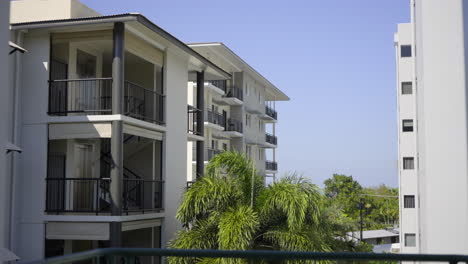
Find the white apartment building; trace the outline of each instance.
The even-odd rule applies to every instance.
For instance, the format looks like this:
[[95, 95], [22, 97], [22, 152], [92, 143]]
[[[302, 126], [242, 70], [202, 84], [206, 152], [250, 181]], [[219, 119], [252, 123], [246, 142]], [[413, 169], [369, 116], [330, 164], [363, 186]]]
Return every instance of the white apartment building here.
[[[214, 156], [222, 151], [233, 150], [243, 153], [254, 161], [259, 172], [267, 177], [275, 177], [278, 169], [276, 157], [276, 150], [278, 142], [275, 130], [278, 117], [276, 109], [276, 101], [285, 101], [289, 100], [288, 96], [259, 73], [230, 49], [222, 43], [194, 43], [188, 45], [195, 50], [230, 74], [232, 78], [224, 80], [216, 80], [204, 82], [203, 91], [199, 91], [197, 83], [192, 82], [188, 84], [189, 106], [194, 111], [204, 110], [204, 124], [203, 131], [199, 130], [198, 134], [201, 138], [197, 141], [198, 147], [204, 141], [203, 152], [192, 143], [188, 144], [188, 166], [187, 180], [189, 184], [196, 179], [196, 176], [203, 173], [203, 166]], [[204, 107], [197, 104], [195, 94], [204, 93]]]
[[[2, 167], [5, 162], [6, 174], [1, 176], [2, 199], [7, 196], [7, 207], [12, 213], [0, 220], [8, 222], [7, 230], [2, 228], [2, 244], [26, 261], [107, 246], [138, 247], [160, 247], [165, 245], [180, 227], [175, 215], [181, 195], [186, 186], [187, 143], [195, 139], [188, 126], [187, 83], [199, 80], [230, 80], [231, 75], [141, 15], [133, 13], [103, 16], [74, 0], [20, 0], [11, 2], [10, 38], [29, 52], [22, 54], [18, 52], [11, 56], [9, 68], [14, 70], [7, 85], [13, 92], [1, 97], [1, 107], [7, 106], [6, 130], [8, 140], [21, 147], [23, 153], [1, 157]], [[157, 262], [151, 258], [140, 260], [146, 263]], [[2, 82], [7, 71], [2, 68]], [[6, 50], [1, 46], [2, 59]]]
[[411, 23], [398, 25], [398, 31], [395, 35], [397, 65], [398, 120], [400, 207], [400, 230], [401, 252], [406, 253], [445, 253], [468, 254], [468, 108], [467, 86], [468, 68], [466, 51], [468, 47], [468, 9], [464, 0], [411, 0]]

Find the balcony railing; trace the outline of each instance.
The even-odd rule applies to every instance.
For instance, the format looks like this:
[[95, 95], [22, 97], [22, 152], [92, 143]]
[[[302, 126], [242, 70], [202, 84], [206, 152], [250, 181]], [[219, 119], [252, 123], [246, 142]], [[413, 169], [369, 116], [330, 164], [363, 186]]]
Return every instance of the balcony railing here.
[[165, 95], [164, 95], [136, 84], [129, 81], [125, 81], [124, 111], [126, 115], [142, 120], [151, 122], [159, 124], [164, 124]]
[[209, 161], [215, 156], [223, 152], [221, 151], [223, 150], [213, 149], [207, 149], [207, 155], [206, 160]]
[[[48, 114], [61, 116], [87, 114], [88, 115], [103, 115], [112, 113], [112, 78], [93, 78], [89, 79], [76, 79], [54, 80], [49, 81], [49, 103]], [[164, 119], [165, 97], [164, 95], [131, 82], [125, 80], [124, 103], [124, 113], [129, 116], [142, 120], [159, 124], [164, 124]]]
[[[46, 178], [46, 212], [51, 213], [67, 213], [67, 212], [100, 214], [101, 213], [109, 213], [111, 209], [110, 178]], [[127, 214], [131, 212], [157, 211], [162, 209], [162, 203], [163, 181], [135, 179], [123, 179], [123, 212]]]
[[227, 91], [227, 81], [225, 80], [211, 80], [206, 82], [210, 83], [215, 86], [219, 88], [225, 92]]
[[210, 110], [212, 109], [207, 109], [205, 112], [205, 121], [222, 127], [224, 128], [226, 123], [225, 117], [221, 114], [217, 112]]
[[265, 137], [266, 142], [274, 145], [277, 145], [277, 137], [268, 133], [266, 133], [266, 139]]
[[278, 167], [277, 162], [271, 161], [266, 161], [265, 164], [265, 169], [268, 170], [273, 171], [277, 171], [278, 169]]
[[272, 108], [268, 106], [265, 106], [265, 114], [274, 119], [277, 120], [277, 112]]
[[372, 263], [377, 264], [409, 262], [414, 263], [443, 263], [447, 264], [468, 263], [468, 255], [442, 254], [400, 254], [378, 253], [350, 252], [320, 252], [260, 250], [213, 250], [183, 249], [140, 248], [100, 248], [93, 250], [70, 254], [34, 262], [23, 262], [26, 264], [40, 263], [45, 264], [60, 264], [83, 263], [114, 263], [117, 259], [123, 264], [130, 264], [141, 263], [142, 258], [151, 256], [158, 257], [172, 257], [189, 258], [187, 261], [194, 259], [207, 258], [213, 258], [229, 260], [241, 259], [248, 263], [286, 263], [290, 261], [294, 263]]
[[190, 105], [188, 105], [188, 112], [187, 125], [188, 133], [190, 133], [196, 135], [202, 135], [202, 132], [204, 131], [199, 131], [198, 125], [197, 124], [198, 116], [204, 113], [203, 112], [203, 111]]
[[226, 131], [233, 131], [241, 133], [243, 133], [243, 123], [241, 121], [231, 118], [229, 118], [226, 125], [225, 130]]
[[234, 86], [233, 87], [227, 88], [225, 97], [233, 97], [238, 99], [242, 101], [243, 101], [243, 90]]

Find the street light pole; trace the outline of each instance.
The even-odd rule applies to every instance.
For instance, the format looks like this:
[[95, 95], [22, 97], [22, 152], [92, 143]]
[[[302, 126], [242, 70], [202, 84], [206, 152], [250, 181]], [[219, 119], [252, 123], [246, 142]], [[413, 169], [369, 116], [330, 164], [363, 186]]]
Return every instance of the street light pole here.
[[363, 198], [361, 197], [359, 197], [360, 203], [360, 240], [362, 243], [363, 237]]

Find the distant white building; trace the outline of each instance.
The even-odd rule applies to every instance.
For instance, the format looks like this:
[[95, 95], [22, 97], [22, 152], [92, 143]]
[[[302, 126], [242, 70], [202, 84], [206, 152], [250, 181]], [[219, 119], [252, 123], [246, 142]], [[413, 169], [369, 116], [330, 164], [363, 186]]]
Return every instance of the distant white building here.
[[[373, 252], [377, 253], [381, 253], [385, 252], [390, 253], [397, 253], [399, 250], [399, 233], [398, 229], [381, 229], [377, 230], [367, 230], [363, 231], [362, 237], [362, 241], [368, 244], [373, 245]], [[357, 242], [361, 241], [360, 232], [348, 232], [347, 235], [348, 239]]]
[[467, 57], [468, 43], [468, 10], [465, 0], [410, 0], [411, 23], [399, 24], [395, 39], [397, 74], [398, 122], [400, 213], [400, 237], [402, 253], [459, 254], [468, 254], [468, 99], [467, 95], [468, 63]]
[[[206, 81], [204, 87], [204, 126], [203, 131], [196, 131], [200, 137], [195, 144], [191, 142], [188, 145], [188, 174], [187, 179], [190, 183], [195, 180], [197, 175], [201, 174], [203, 169], [202, 162], [206, 163], [217, 154], [227, 150], [234, 150], [245, 154], [254, 161], [259, 173], [271, 177], [275, 177], [278, 167], [276, 156], [276, 150], [278, 143], [276, 132], [276, 126], [278, 119], [276, 108], [276, 102], [289, 100], [288, 96], [248, 64], [230, 49], [222, 43], [196, 43], [188, 45], [224, 70], [230, 73], [232, 77], [226, 80], [220, 80]], [[201, 110], [197, 105], [198, 87], [195, 82], [189, 82], [188, 89], [188, 104], [194, 111]], [[196, 148], [204, 141], [203, 151], [199, 153]], [[203, 155], [204, 159], [199, 158]]]

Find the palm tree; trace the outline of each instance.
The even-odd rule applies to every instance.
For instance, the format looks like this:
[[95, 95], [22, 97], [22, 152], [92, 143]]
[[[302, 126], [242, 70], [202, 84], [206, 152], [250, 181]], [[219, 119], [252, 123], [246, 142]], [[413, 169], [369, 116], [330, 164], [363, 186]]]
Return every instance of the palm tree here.
[[[235, 250], [261, 249], [303, 251], [332, 251], [331, 242], [335, 237], [328, 231], [329, 226], [320, 224], [328, 216], [322, 213], [322, 195], [314, 184], [296, 175], [284, 177], [265, 188], [263, 177], [256, 172], [253, 162], [237, 152], [225, 152], [214, 157], [207, 166], [206, 175], [200, 178], [185, 192], [176, 216], [178, 220], [183, 223], [184, 229], [179, 231], [175, 239], [170, 243], [170, 247], [181, 249], [212, 249]], [[238, 259], [220, 259], [178, 258], [169, 258], [169, 263], [173, 264], [198, 263], [246, 263]]]

